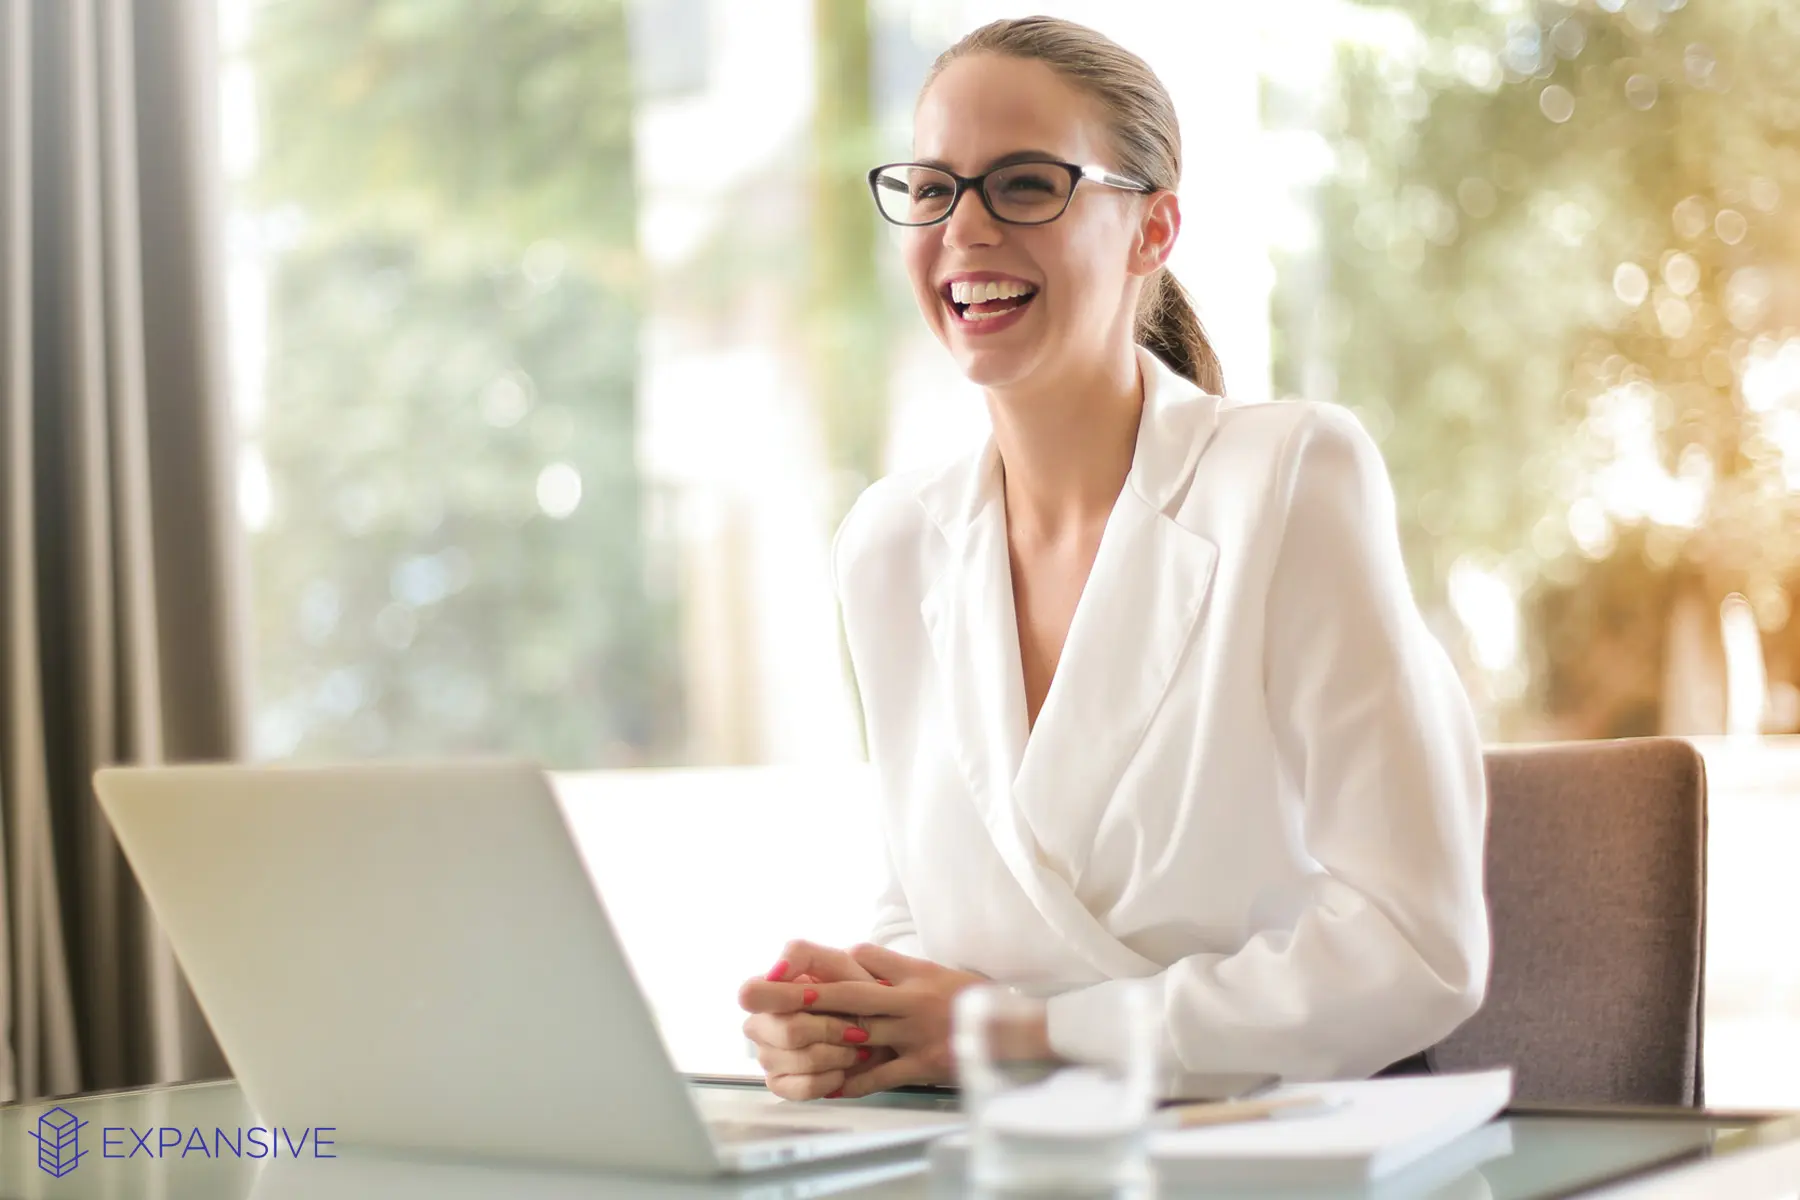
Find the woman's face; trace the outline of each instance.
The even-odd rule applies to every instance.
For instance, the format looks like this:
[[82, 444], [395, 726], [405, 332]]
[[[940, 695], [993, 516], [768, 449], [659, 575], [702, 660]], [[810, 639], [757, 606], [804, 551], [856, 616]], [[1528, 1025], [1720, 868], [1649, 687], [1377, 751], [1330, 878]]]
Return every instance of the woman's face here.
[[[973, 191], [964, 194], [949, 219], [938, 225], [902, 230], [905, 265], [923, 316], [969, 379], [987, 388], [1004, 388], [1087, 373], [1131, 343], [1138, 280], [1163, 262], [1178, 221], [1173, 198], [1164, 192], [1155, 199], [1089, 182], [1080, 184], [1062, 216], [1046, 225], [1022, 226], [998, 222]], [[914, 159], [969, 177], [984, 173], [1003, 159], [1023, 155], [1119, 170], [1098, 105], [1039, 61], [982, 54], [956, 60], [935, 79], [920, 100], [915, 117]], [[966, 307], [967, 284], [998, 283], [1003, 291], [1028, 290], [1023, 303], [1003, 299]]]

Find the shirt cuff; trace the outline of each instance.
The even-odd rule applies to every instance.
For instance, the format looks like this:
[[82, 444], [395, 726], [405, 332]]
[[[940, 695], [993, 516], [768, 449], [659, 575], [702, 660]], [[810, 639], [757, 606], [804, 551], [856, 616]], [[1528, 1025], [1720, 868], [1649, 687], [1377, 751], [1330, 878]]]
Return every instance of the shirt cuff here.
[[1125, 1031], [1117, 1027], [1116, 1019], [1120, 1006], [1111, 993], [1134, 983], [1141, 986], [1143, 981], [1121, 980], [1086, 986], [1051, 997], [1046, 1002], [1046, 1033], [1051, 1048], [1058, 1056], [1077, 1062], [1117, 1060], [1124, 1055], [1126, 1044]]

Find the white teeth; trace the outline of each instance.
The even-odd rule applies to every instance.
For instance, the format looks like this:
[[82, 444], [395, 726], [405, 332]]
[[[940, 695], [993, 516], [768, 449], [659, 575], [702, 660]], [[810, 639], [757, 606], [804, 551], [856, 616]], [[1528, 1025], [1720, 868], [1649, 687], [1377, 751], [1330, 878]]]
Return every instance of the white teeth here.
[[1030, 285], [1015, 281], [959, 281], [951, 284], [950, 291], [952, 301], [959, 304], [970, 304], [1029, 295], [1036, 290]]

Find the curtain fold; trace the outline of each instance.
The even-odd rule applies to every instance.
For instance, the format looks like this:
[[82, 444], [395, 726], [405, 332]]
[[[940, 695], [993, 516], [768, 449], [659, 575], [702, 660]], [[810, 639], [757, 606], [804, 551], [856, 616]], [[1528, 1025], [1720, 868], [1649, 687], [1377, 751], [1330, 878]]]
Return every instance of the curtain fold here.
[[0, 905], [6, 936], [0, 948], [0, 1093], [24, 1097], [227, 1074], [224, 1062], [91, 792], [91, 774], [102, 764], [237, 758], [242, 745], [241, 586], [231, 507], [231, 432], [225, 384], [211, 0], [0, 0], [0, 489]]

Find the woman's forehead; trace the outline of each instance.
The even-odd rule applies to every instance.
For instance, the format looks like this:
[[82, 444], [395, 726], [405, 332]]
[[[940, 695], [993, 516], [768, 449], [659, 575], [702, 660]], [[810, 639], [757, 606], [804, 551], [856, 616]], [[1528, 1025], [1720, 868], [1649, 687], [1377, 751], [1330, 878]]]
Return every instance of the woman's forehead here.
[[982, 171], [999, 158], [1027, 150], [1040, 151], [1059, 159], [1084, 163], [1100, 158], [1103, 130], [1096, 104], [1041, 62], [983, 54], [960, 59], [945, 68], [923, 93], [914, 116], [914, 158], [941, 161], [964, 174]]

